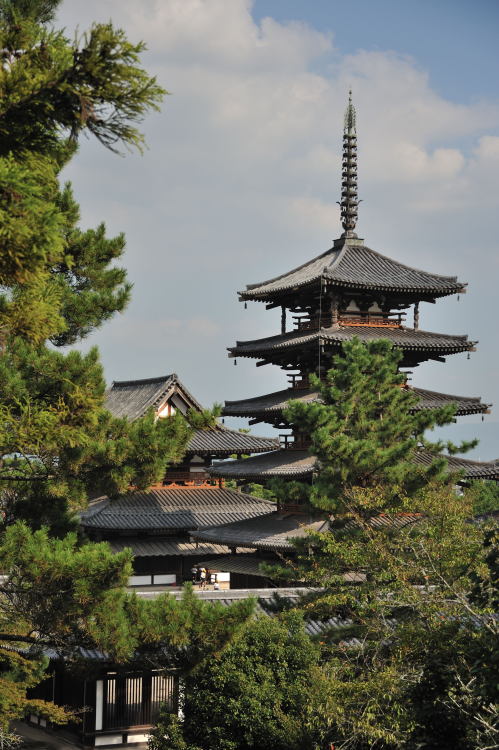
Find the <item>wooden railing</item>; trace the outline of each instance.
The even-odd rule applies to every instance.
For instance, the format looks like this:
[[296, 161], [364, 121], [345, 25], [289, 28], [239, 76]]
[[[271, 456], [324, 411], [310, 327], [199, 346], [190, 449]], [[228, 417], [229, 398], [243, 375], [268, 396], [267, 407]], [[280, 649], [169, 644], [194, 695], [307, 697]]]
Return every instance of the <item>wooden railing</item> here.
[[162, 482], [163, 486], [204, 486], [202, 487], [211, 486], [216, 487], [221, 485], [222, 480], [213, 478], [208, 472], [202, 471], [192, 472], [172, 471], [168, 471], [165, 475]]
[[388, 313], [370, 313], [350, 314], [344, 313], [339, 317], [338, 324], [345, 326], [361, 326], [397, 328], [403, 325], [406, 316], [402, 313], [398, 314]]

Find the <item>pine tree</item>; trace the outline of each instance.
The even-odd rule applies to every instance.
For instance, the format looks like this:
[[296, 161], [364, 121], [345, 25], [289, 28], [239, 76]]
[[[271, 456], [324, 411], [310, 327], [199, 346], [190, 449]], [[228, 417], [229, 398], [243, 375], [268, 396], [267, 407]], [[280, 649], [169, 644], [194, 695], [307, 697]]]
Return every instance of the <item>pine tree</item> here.
[[0, 497], [2, 512], [0, 535], [0, 566], [7, 577], [0, 587], [0, 729], [30, 709], [57, 722], [68, 718], [60, 708], [26, 700], [26, 690], [42, 679], [45, 664], [44, 648], [54, 648], [71, 662], [83, 646], [102, 648], [119, 662], [147, 655], [147, 662], [186, 669], [221, 648], [251, 612], [251, 601], [226, 609], [200, 603], [189, 591], [181, 602], [165, 596], [154, 602], [141, 602], [123, 590], [130, 571], [130, 554], [113, 555], [106, 544], [83, 544], [67, 530], [75, 527], [75, 511], [85, 506], [91, 494], [117, 495], [133, 485], [142, 489], [161, 478], [168, 464], [180, 460], [191, 434], [191, 426], [181, 416], [156, 421], [152, 413], [132, 423], [115, 418], [104, 409], [104, 378], [96, 349], [84, 355], [77, 351], [61, 352], [58, 347], [79, 342], [126, 305], [131, 291], [124, 270], [114, 265], [124, 251], [124, 236], [108, 238], [103, 223], [94, 230], [79, 229], [79, 210], [69, 185], [60, 185], [59, 172], [76, 153], [80, 134], [94, 135], [107, 149], [142, 148], [144, 140], [137, 126], [147, 112], [157, 107], [165, 91], [139, 66], [143, 43], [133, 44], [110, 24], [96, 24], [75, 43], [49, 26], [60, 0], [0, 0], [0, 352]]
[[[311, 534], [296, 544], [297, 557], [289, 561], [288, 575], [321, 589], [310, 594], [303, 604], [306, 614], [316, 619], [342, 618], [345, 626], [322, 633], [324, 664], [328, 688], [324, 690], [329, 726], [327, 736], [336, 747], [363, 750], [376, 746], [387, 748], [457, 748], [471, 750], [480, 735], [479, 721], [490, 719], [490, 689], [481, 678], [477, 660], [489, 652], [498, 625], [491, 617], [488, 602], [472, 602], [473, 581], [482, 576], [490, 592], [490, 570], [486, 566], [485, 529], [472, 522], [472, 493], [457, 494], [454, 485], [460, 477], [448, 473], [445, 460], [437, 455], [445, 446], [427, 441], [425, 431], [452, 419], [453, 407], [427, 412], [415, 410], [416, 400], [397, 368], [399, 357], [384, 340], [365, 345], [355, 340], [344, 346], [343, 355], [336, 358], [325, 383], [316, 382], [322, 401], [310, 404], [290, 403], [286, 417], [298, 429], [311, 436], [311, 451], [318, 459], [312, 486], [294, 482], [289, 490], [293, 498], [302, 497], [330, 517], [329, 531]], [[286, 498], [286, 484], [278, 483], [274, 490]], [[457, 699], [465, 684], [471, 690], [467, 699]], [[422, 464], [417, 460], [422, 449], [431, 457]]]

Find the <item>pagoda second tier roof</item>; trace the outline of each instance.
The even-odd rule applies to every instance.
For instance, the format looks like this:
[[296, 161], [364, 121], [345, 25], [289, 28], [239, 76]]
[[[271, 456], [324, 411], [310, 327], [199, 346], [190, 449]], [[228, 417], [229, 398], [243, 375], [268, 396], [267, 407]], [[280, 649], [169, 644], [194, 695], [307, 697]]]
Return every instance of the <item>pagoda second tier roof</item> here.
[[[318, 390], [311, 388], [307, 389], [289, 388], [277, 392], [238, 401], [226, 401], [223, 412], [226, 416], [253, 417], [269, 418], [271, 421], [282, 413], [290, 400], [297, 400], [303, 403], [308, 403], [320, 400]], [[460, 416], [478, 413], [486, 413], [491, 405], [482, 403], [479, 397], [468, 397], [436, 392], [410, 386], [410, 388], [419, 399], [419, 403], [415, 406], [415, 410], [435, 409], [453, 403], [456, 407], [456, 415]]]
[[[303, 479], [312, 475], [316, 464], [316, 458], [305, 451], [285, 449], [263, 455], [251, 457], [247, 459], [228, 461], [214, 465], [209, 471], [212, 475], [229, 479], [244, 479], [255, 480], [276, 477], [287, 477]], [[444, 456], [450, 472], [464, 472], [464, 479], [484, 479], [499, 480], [499, 460], [488, 462], [481, 462], [454, 456]], [[429, 465], [433, 459], [432, 455], [422, 451], [415, 454], [415, 461], [423, 465]]]
[[264, 514], [275, 508], [274, 504], [251, 495], [220, 487], [182, 487], [180, 488], [154, 488], [148, 491], [140, 491], [130, 492], [112, 500], [106, 497], [96, 500], [81, 516], [81, 523], [84, 528], [121, 532], [175, 530], [187, 531], [191, 529], [233, 522]]
[[362, 240], [349, 240], [343, 244], [336, 246], [304, 264], [286, 273], [261, 283], [248, 285], [245, 291], [239, 293], [241, 299], [271, 301], [291, 291], [315, 283], [322, 278], [332, 285], [341, 288], [412, 294], [434, 297], [444, 296], [462, 291], [466, 286], [455, 277], [438, 275], [402, 264], [375, 251], [363, 244]]
[[437, 355], [457, 353], [472, 350], [476, 343], [468, 340], [467, 335], [453, 335], [430, 332], [422, 330], [402, 327], [355, 325], [337, 325], [315, 331], [295, 331], [270, 337], [248, 341], [238, 341], [235, 346], [228, 349], [231, 357], [251, 357], [268, 359], [280, 352], [316, 346], [319, 342], [339, 348], [344, 342], [356, 337], [365, 342], [387, 338], [396, 347], [405, 351], [433, 353]]

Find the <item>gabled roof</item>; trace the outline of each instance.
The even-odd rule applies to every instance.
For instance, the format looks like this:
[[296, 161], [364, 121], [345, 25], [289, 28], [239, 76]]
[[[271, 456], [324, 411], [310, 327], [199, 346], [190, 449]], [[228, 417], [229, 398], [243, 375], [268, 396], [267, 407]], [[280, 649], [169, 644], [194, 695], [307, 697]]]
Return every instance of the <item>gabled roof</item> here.
[[[201, 412], [202, 407], [181, 382], [176, 374], [172, 374], [149, 379], [114, 382], [106, 394], [105, 406], [115, 417], [125, 417], [131, 421], [141, 418], [152, 408], [156, 414], [162, 409], [168, 400], [173, 399], [174, 406], [183, 405]], [[188, 454], [228, 456], [232, 453], [256, 453], [276, 449], [280, 442], [274, 438], [259, 437], [229, 429], [220, 424], [213, 428], [195, 431], [186, 450]]]
[[260, 517], [199, 530], [192, 533], [193, 538], [225, 545], [229, 547], [246, 547], [258, 549], [281, 550], [292, 549], [291, 539], [303, 537], [310, 531], [318, 532], [327, 529], [329, 525], [329, 518], [309, 517], [301, 514], [281, 513], [276, 511]]
[[250, 495], [219, 487], [199, 488], [194, 487], [168, 488], [131, 492], [112, 500], [105, 498], [96, 502], [81, 515], [81, 526], [91, 529], [122, 531], [159, 530], [186, 530], [245, 519], [264, 514], [276, 507], [273, 503]]
[[106, 393], [105, 400], [105, 406], [115, 417], [125, 417], [132, 421], [144, 416], [152, 408], [156, 413], [174, 393], [178, 393], [186, 404], [188, 408], [192, 408], [201, 411], [202, 407], [180, 381], [177, 375], [173, 374], [146, 379], [123, 381], [114, 381]]
[[338, 349], [345, 342], [355, 337], [364, 342], [382, 339], [388, 339], [395, 347], [407, 352], [431, 352], [439, 355], [456, 353], [472, 350], [476, 342], [469, 341], [467, 335], [453, 335], [430, 332], [424, 330], [401, 327], [396, 328], [371, 326], [346, 326], [339, 325], [328, 328], [322, 328], [317, 331], [293, 331], [288, 333], [250, 341], [238, 341], [235, 346], [228, 349], [231, 357], [263, 357], [267, 359], [272, 356], [289, 351], [309, 347], [317, 347], [319, 343], [333, 346]]
[[378, 253], [358, 241], [349, 240], [342, 245], [336, 246], [308, 262], [282, 275], [261, 283], [248, 285], [245, 291], [239, 293], [241, 299], [270, 301], [289, 291], [308, 285], [312, 285], [322, 278], [333, 286], [343, 288], [428, 295], [432, 297], [444, 296], [462, 291], [465, 285], [453, 277], [443, 276], [407, 266]]
[[[316, 458], [303, 451], [288, 449], [281, 450], [240, 460], [236, 460], [218, 463], [211, 467], [210, 473], [215, 476], [230, 479], [248, 479], [255, 480], [276, 477], [290, 477], [303, 479], [312, 475], [316, 462]], [[475, 461], [454, 456], [440, 456], [445, 458], [450, 472], [464, 471], [464, 479], [482, 478], [486, 479], [499, 480], [499, 460], [484, 462]], [[422, 451], [415, 454], [415, 460], [424, 465], [429, 465], [434, 457], [430, 454]]]
[[[280, 391], [252, 398], [234, 401], [226, 401], [223, 411], [226, 416], [239, 416], [246, 417], [267, 416], [271, 418], [279, 416], [286, 407], [290, 400], [297, 400], [303, 403], [310, 403], [318, 400], [318, 390], [311, 388], [305, 389], [290, 388]], [[491, 405], [482, 403], [479, 397], [470, 397], [441, 393], [410, 386], [411, 390], [419, 397], [419, 402], [413, 410], [421, 410], [438, 408], [450, 404], [455, 404], [457, 408], [456, 415], [460, 416], [478, 413], [487, 413]]]

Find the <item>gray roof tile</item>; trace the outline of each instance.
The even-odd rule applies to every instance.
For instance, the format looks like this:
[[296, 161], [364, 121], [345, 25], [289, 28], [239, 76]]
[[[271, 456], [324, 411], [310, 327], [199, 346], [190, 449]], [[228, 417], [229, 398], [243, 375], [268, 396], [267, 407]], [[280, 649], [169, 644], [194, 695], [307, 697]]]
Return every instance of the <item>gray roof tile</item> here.
[[81, 519], [82, 526], [94, 529], [127, 531], [173, 529], [186, 530], [241, 520], [267, 513], [276, 506], [268, 501], [229, 489], [214, 487], [203, 488], [183, 487], [152, 489], [146, 492], [138, 491], [128, 493], [114, 500], [105, 499], [95, 504], [82, 514]]
[[232, 453], [254, 453], [274, 450], [279, 447], [279, 441], [277, 438], [261, 437], [228, 429], [220, 425], [217, 428], [208, 430], [196, 430], [188, 446], [188, 453], [194, 454], [223, 455], [229, 455]]
[[174, 540], [170, 538], [163, 539], [159, 538], [142, 539], [134, 537], [130, 538], [110, 539], [109, 544], [114, 553], [120, 552], [126, 548], [130, 549], [135, 557], [189, 556], [212, 555], [226, 555], [227, 550], [225, 546], [213, 544], [202, 544], [195, 542], [189, 542]]
[[228, 349], [231, 357], [268, 357], [269, 353], [311, 346], [317, 346], [318, 342], [335, 346], [339, 348], [345, 342], [355, 337], [365, 342], [382, 339], [388, 339], [394, 347], [407, 351], [429, 351], [441, 354], [451, 354], [471, 350], [476, 342], [469, 341], [466, 335], [449, 335], [402, 327], [397, 328], [370, 326], [344, 326], [339, 325], [329, 328], [322, 328], [318, 331], [293, 331], [288, 333], [250, 341], [238, 341], [235, 346]]
[[358, 244], [349, 243], [331, 249], [293, 270], [262, 283], [248, 285], [245, 291], [239, 292], [241, 299], [272, 300], [289, 290], [312, 284], [322, 278], [327, 280], [331, 285], [343, 288], [388, 291], [396, 291], [434, 296], [443, 296], [461, 291], [464, 285], [455, 278], [431, 273], [407, 266], [378, 253], [366, 246], [359, 240]]
[[[254, 417], [258, 415], [278, 416], [286, 407], [289, 400], [298, 400], [303, 403], [310, 403], [318, 400], [318, 391], [313, 389], [297, 389], [289, 388], [284, 390], [257, 397], [234, 401], [226, 401], [223, 411], [226, 416], [241, 416]], [[486, 413], [491, 405], [482, 403], [479, 397], [469, 397], [442, 393], [411, 387], [412, 391], [420, 398], [419, 403], [414, 410], [419, 410], [437, 408], [451, 403], [456, 405], [457, 409], [456, 415], [465, 415], [477, 413]]]
[[125, 417], [132, 421], [145, 415], [151, 407], [156, 411], [177, 389], [185, 398], [189, 407], [201, 410], [201, 406], [180, 382], [177, 375], [173, 374], [146, 379], [125, 381], [114, 381], [106, 393], [105, 406], [115, 417]]
[[320, 531], [327, 528], [329, 521], [324, 519], [311, 518], [307, 515], [301, 514], [282, 513], [275, 511], [260, 517], [199, 530], [192, 533], [193, 538], [220, 544], [225, 544], [229, 547], [248, 547], [258, 549], [281, 550], [293, 548], [290, 539], [304, 537], [308, 531]]
[[246, 459], [227, 461], [214, 464], [209, 470], [212, 475], [231, 479], [244, 478], [260, 478], [280, 476], [304, 477], [312, 473], [315, 463], [315, 458], [310, 456], [307, 451], [283, 450], [279, 450]]
[[[210, 470], [211, 475], [232, 479], [263, 479], [267, 477], [290, 477], [303, 478], [312, 474], [316, 460], [314, 456], [310, 456], [307, 451], [301, 451], [289, 449], [283, 449], [269, 453], [244, 459], [222, 462], [214, 465]], [[445, 456], [450, 472], [464, 471], [464, 478], [471, 479], [476, 478], [499, 479], [499, 460], [488, 462], [480, 462], [454, 456]], [[415, 457], [416, 461], [424, 465], [429, 465], [433, 459], [431, 455], [424, 452], [418, 452]]]

